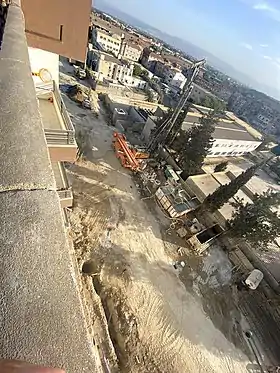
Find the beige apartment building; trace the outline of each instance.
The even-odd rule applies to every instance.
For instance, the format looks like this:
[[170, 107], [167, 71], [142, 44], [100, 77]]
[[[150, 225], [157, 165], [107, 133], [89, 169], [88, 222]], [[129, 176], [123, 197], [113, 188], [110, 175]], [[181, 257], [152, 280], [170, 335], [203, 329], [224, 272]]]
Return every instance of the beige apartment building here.
[[96, 29], [93, 29], [92, 36], [93, 44], [97, 43], [98, 44], [106, 51], [108, 52], [112, 52], [117, 57], [120, 53], [122, 41], [122, 37], [120, 35], [112, 33], [108, 31]]
[[95, 72], [96, 77], [98, 81], [111, 80], [116, 80], [121, 82], [126, 83], [133, 74], [133, 70], [134, 64], [128, 61], [118, 59], [109, 53], [101, 52], [97, 50], [89, 48], [88, 57], [88, 62], [92, 67]]
[[134, 43], [132, 43], [128, 41], [123, 41], [121, 46], [120, 53], [120, 54], [122, 58], [137, 62], [140, 60], [142, 54], [143, 48], [140, 46]]

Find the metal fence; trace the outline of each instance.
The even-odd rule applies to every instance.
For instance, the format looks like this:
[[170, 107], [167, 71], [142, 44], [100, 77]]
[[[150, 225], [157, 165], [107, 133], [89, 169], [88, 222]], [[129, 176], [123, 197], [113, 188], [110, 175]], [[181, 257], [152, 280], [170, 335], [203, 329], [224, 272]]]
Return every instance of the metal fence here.
[[48, 144], [58, 145], [60, 144], [71, 145], [75, 145], [75, 131], [73, 125], [66, 108], [59, 91], [59, 89], [54, 80], [52, 84], [52, 89], [53, 95], [61, 115], [66, 129], [45, 129], [45, 133], [46, 139]]

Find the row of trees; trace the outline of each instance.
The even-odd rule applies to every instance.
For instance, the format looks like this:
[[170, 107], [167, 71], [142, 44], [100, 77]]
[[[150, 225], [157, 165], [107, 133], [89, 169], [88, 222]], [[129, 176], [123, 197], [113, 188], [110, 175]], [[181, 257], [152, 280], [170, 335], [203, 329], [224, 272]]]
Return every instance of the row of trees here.
[[[233, 236], [248, 241], [253, 244], [263, 248], [280, 236], [280, 231], [279, 216], [276, 209], [280, 203], [280, 193], [268, 191], [262, 195], [256, 195], [253, 199], [253, 203], [245, 203], [235, 198], [232, 203], [235, 209], [235, 211], [228, 225], [228, 232]], [[182, 176], [184, 180], [191, 175], [200, 173], [204, 159], [211, 148], [213, 141], [212, 137], [219, 114], [217, 110], [213, 110], [201, 119], [199, 124], [193, 127], [187, 132], [180, 129], [185, 118], [187, 110], [181, 112], [175, 125], [178, 135], [174, 137], [174, 132], [167, 141], [177, 153], [176, 160], [183, 171]], [[209, 194], [196, 212], [201, 215], [207, 211], [212, 213], [218, 210], [235, 196], [239, 189], [243, 187], [254, 175], [257, 169], [264, 164], [258, 164], [251, 167], [233, 179], [226, 185], [222, 185], [210, 195]], [[215, 167], [215, 172], [219, 172], [225, 170], [227, 166], [227, 162], [223, 162]]]
[[[200, 173], [205, 158], [212, 146], [213, 140], [212, 135], [215, 129], [215, 125], [217, 121], [217, 111], [212, 111], [200, 119], [200, 123], [194, 126], [188, 131], [179, 130], [178, 135], [171, 145], [177, 154], [176, 159], [183, 172], [181, 176], [184, 180], [191, 175]], [[186, 115], [186, 111], [182, 111], [177, 120], [178, 123], [181, 127]]]

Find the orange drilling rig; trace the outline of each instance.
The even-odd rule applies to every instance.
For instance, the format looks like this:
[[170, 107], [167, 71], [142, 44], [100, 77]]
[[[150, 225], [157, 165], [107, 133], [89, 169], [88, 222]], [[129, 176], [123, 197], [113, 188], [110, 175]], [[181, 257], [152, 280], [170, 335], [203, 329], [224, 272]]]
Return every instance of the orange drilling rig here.
[[115, 131], [113, 140], [113, 144], [112, 144], [116, 154], [116, 157], [120, 159], [122, 166], [126, 168], [130, 168], [133, 171], [139, 171], [142, 167], [141, 160], [146, 159], [150, 156], [149, 155], [148, 153], [141, 152], [136, 150], [129, 146], [129, 144], [127, 143], [125, 135], [116, 132]]

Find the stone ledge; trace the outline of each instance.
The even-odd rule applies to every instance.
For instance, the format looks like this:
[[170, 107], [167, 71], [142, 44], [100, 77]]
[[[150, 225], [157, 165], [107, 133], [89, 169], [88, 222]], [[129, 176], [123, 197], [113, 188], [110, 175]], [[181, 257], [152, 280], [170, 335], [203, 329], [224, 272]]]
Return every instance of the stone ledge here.
[[9, 192], [0, 194], [0, 203], [2, 214], [0, 230], [0, 245], [1, 249], [0, 260], [0, 280], [1, 286], [0, 309], [1, 334], [0, 343], [1, 356], [7, 358], [16, 358], [63, 368], [69, 373], [85, 372], [90, 373], [96, 372], [92, 352], [92, 346], [88, 335], [73, 265], [63, 226], [62, 217], [57, 193], [53, 191], [24, 191], [22, 192]]

